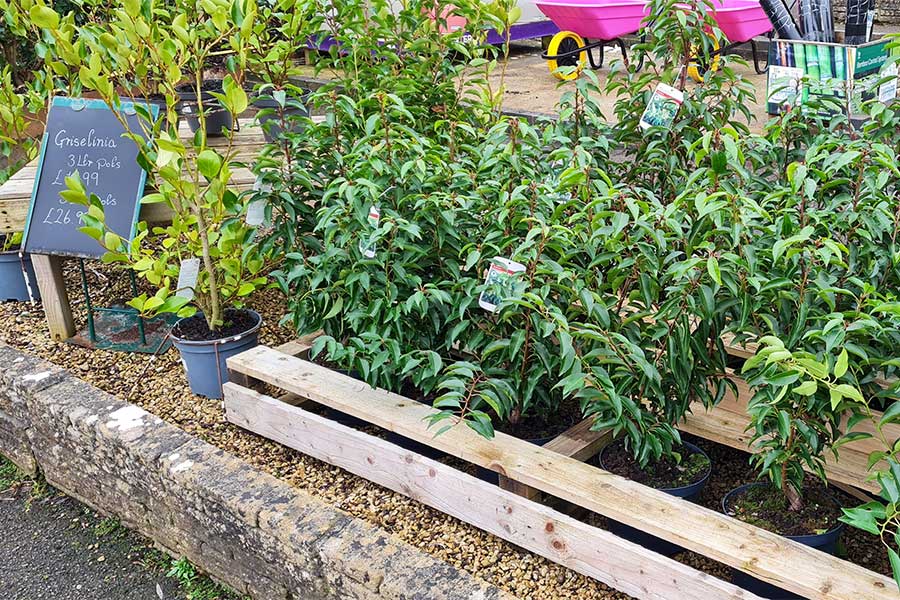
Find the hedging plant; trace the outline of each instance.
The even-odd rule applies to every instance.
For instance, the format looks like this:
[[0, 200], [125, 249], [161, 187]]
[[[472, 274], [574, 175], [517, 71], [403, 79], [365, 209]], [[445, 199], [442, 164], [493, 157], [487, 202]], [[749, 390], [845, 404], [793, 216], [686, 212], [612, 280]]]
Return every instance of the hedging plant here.
[[[762, 350], [743, 367], [756, 391], [750, 406], [755, 441], [764, 451], [756, 456], [757, 465], [787, 497], [793, 510], [802, 507], [803, 466], [824, 478], [824, 453], [860, 435], [841, 431], [841, 418], [849, 412], [854, 424], [865, 394], [877, 394], [876, 378], [897, 372], [892, 360], [898, 339], [893, 319], [885, 310], [898, 281], [895, 243], [900, 224], [897, 219], [895, 150], [885, 144], [860, 137], [850, 128], [823, 129], [806, 147], [802, 162], [790, 162], [783, 176], [760, 199], [752, 243], [741, 249], [748, 258], [748, 280], [754, 285], [744, 331], [762, 341]], [[857, 370], [849, 370], [850, 358], [860, 362]]]
[[[224, 324], [224, 309], [230, 305], [238, 306], [244, 298], [265, 283], [264, 260], [253, 241], [254, 230], [241, 219], [245, 201], [230, 185], [235, 157], [234, 132], [227, 132], [226, 143], [213, 147], [208, 143], [202, 106], [198, 115], [200, 130], [186, 143], [177, 134], [177, 88], [187, 76], [196, 90], [201, 89], [204, 67], [213, 55], [225, 56], [231, 72], [224, 80], [224, 93], [215, 95], [218, 102], [236, 118], [247, 108], [248, 99], [240, 83], [247, 54], [247, 41], [256, 18], [256, 7], [252, 0], [159, 3], [129, 0], [113, 6], [108, 22], [76, 28], [70, 15], [62, 18], [47, 6], [35, 5], [29, 11], [34, 26], [41, 28], [44, 39], [53, 40], [46, 59], [47, 68], [55, 72], [58, 63], [75, 76], [82, 87], [98, 94], [128, 128], [120, 101], [121, 92], [139, 100], [161, 95], [166, 99], [161, 115], [154, 120], [143, 102], [136, 105], [147, 140], [134, 130], [125, 134], [139, 147], [139, 161], [157, 187], [144, 196], [141, 204], [164, 203], [173, 213], [171, 225], [151, 228], [141, 222], [137, 236], [129, 243], [106, 227], [101, 200], [87, 193], [76, 174], [67, 178], [63, 198], [89, 207], [81, 231], [95, 238], [108, 251], [103, 260], [127, 266], [158, 289], [155, 295], [138, 297], [128, 303], [142, 313], [175, 312], [184, 317], [202, 309], [209, 329], [216, 331]], [[175, 295], [178, 275], [183, 261], [192, 257], [202, 261], [192, 303], [183, 295]]]
[[724, 190], [705, 189], [719, 179], [711, 168], [700, 169], [685, 184], [685, 190], [668, 205], [652, 191], [625, 185], [613, 186], [586, 208], [595, 214], [586, 246], [598, 249], [592, 263], [601, 274], [594, 289], [601, 307], [588, 320], [570, 325], [579, 348], [579, 369], [560, 382], [565, 391], [577, 391], [587, 415], [594, 417], [594, 429], [612, 429], [615, 434], [622, 434], [641, 467], [667, 456], [677, 459], [681, 441], [676, 427], [695, 401], [709, 407], [718, 402], [733, 383], [725, 376], [727, 354], [721, 340], [736, 310], [741, 258], [729, 249], [735, 232], [727, 226], [740, 198]]
[[[591, 154], [582, 147], [563, 144], [560, 123], [533, 128], [523, 120], [507, 120], [493, 127], [474, 150], [478, 171], [472, 175], [477, 185], [471, 192], [459, 191], [469, 223], [459, 257], [464, 260], [455, 288], [454, 303], [445, 327], [450, 329], [446, 343], [457, 348], [463, 359], [449, 365], [439, 385], [443, 392], [434, 403], [441, 410], [431, 422], [448, 421], [447, 426], [459, 418], [485, 436], [492, 436], [494, 419], [514, 430], [529, 417], [541, 416], [552, 422], [564, 399], [573, 395], [556, 384], [577, 368], [576, 345], [565, 327], [572, 319], [581, 320], [600, 308], [593, 289], [598, 272], [591, 264], [593, 249], [585, 244], [586, 214], [583, 202], [593, 188], [603, 189], [609, 183], [596, 175], [604, 153]], [[484, 275], [497, 257], [521, 263], [526, 270], [515, 280], [514, 291], [501, 301], [495, 313], [479, 307], [479, 295], [487, 288]]]
[[[753, 256], [749, 278], [755, 286], [745, 332], [749, 338], [759, 338], [760, 351], [744, 365], [756, 392], [750, 406], [755, 442], [763, 450], [756, 458], [758, 469], [783, 491], [791, 510], [803, 507], [804, 468], [825, 479], [824, 455], [830, 451], [837, 457], [840, 446], [850, 441], [875, 437], [884, 448], [870, 454], [869, 467], [881, 490], [881, 499], [844, 512], [843, 521], [882, 538], [900, 586], [900, 540], [896, 507], [900, 500], [900, 472], [897, 441], [888, 437], [885, 426], [899, 422], [896, 346], [900, 340], [900, 313], [897, 294], [900, 218], [897, 208], [896, 115], [875, 102], [866, 108], [873, 118], [856, 128], [844, 117], [821, 118], [816, 111], [788, 113], [770, 124], [764, 142], [775, 146], [782, 140], [792, 140], [780, 159], [756, 166], [765, 185], [757, 210], [756, 234], [748, 256]], [[864, 420], [874, 425], [870, 431], [856, 430]]]
[[[712, 15], [712, 3], [707, 0], [651, 0], [648, 4], [648, 15], [641, 33], [647, 38], [634, 46], [628, 62], [614, 61], [604, 92], [617, 98], [614, 109], [617, 125], [610, 130], [611, 145], [630, 159], [619, 161], [613, 178], [638, 183], [657, 192], [664, 202], [669, 202], [681, 192], [681, 183], [694, 171], [697, 143], [706, 135], [712, 133], [717, 146], [721, 137], [714, 133], [725, 128], [745, 137], [749, 132], [748, 125], [752, 117], [749, 106], [754, 100], [754, 86], [734, 69], [735, 64], [746, 64], [738, 56], [718, 56], [716, 49], [728, 43]], [[638, 124], [653, 91], [660, 82], [684, 91], [684, 101], [670, 127], [654, 127], [643, 133]], [[705, 70], [703, 84], [693, 85], [688, 77], [688, 67], [693, 63], [718, 66]], [[727, 161], [723, 155], [714, 152], [711, 157], [724, 167]], [[639, 71], [636, 67], [642, 58], [644, 65]]]
[[[434, 2], [414, 2], [397, 7], [378, 1], [369, 7], [344, 3], [322, 13], [337, 45], [316, 67], [334, 69], [338, 77], [315, 93], [310, 101], [327, 113], [324, 123], [310, 123], [302, 135], [288, 135], [295, 158], [293, 168], [283, 182], [274, 182], [269, 198], [274, 217], [273, 232], [265, 243], [286, 252], [284, 267], [273, 275], [289, 298], [289, 318], [300, 333], [323, 329], [326, 334], [313, 350], [327, 349], [328, 359], [340, 367], [357, 372], [372, 384], [398, 390], [407, 377], [427, 392], [443, 365], [439, 353], [437, 332], [447, 310], [448, 290], [442, 275], [452, 271], [442, 245], [456, 243], [451, 196], [441, 194], [451, 186], [453, 174], [447, 164], [472, 141], [478, 117], [469, 113], [462, 99], [471, 84], [459, 82], [466, 66], [484, 52], [480, 45], [463, 43], [464, 32], [442, 33], [430, 15], [439, 8]], [[481, 3], [461, 3], [455, 12], [468, 16], [475, 32], [479, 31]], [[381, 217], [370, 221], [373, 210]]]

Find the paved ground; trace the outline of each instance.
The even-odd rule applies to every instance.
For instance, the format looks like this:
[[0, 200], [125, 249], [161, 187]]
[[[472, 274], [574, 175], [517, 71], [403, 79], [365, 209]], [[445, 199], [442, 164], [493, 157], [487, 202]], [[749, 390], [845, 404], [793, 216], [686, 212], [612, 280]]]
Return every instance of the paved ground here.
[[[232, 596], [222, 595], [206, 578], [197, 578], [196, 583], [183, 587], [165, 575], [172, 566], [172, 559], [146, 546], [148, 541], [121, 527], [117, 521], [103, 518], [79, 503], [52, 490], [47, 491], [32, 499], [32, 482], [17, 482], [12, 489], [0, 492], [0, 600], [160, 600], [188, 599], [193, 600], [231, 600]], [[3, 477], [11, 472], [9, 464], [0, 456], [0, 491], [10, 482]]]
[[134, 537], [123, 531], [115, 531], [105, 537], [98, 537], [95, 532], [98, 521], [90, 512], [64, 496], [32, 501], [29, 506], [24, 499], [0, 495], [0, 531], [4, 532], [0, 546], [0, 596], [6, 600], [152, 600], [157, 598], [156, 584], [160, 585], [166, 598], [175, 598], [175, 590], [163, 574], [155, 573], [134, 562], [138, 554], [133, 547]]
[[[545, 60], [541, 58], [540, 45], [536, 42], [513, 45], [506, 76], [506, 86], [507, 90], [504, 101], [504, 109], [540, 112], [554, 112], [554, 108], [563, 93], [572, 89], [574, 82], [560, 83], [549, 71]], [[735, 69], [740, 75], [750, 81], [756, 91], [756, 101], [752, 106], [752, 111], [757, 120], [751, 125], [754, 130], [759, 130], [768, 119], [765, 109], [766, 76], [757, 74], [751, 65], [739, 66]], [[599, 95], [597, 99], [604, 117], [612, 122], [616, 119], [613, 110], [615, 96]], [[608, 47], [605, 52], [605, 66], [612, 60], [621, 58], [621, 53], [618, 48]], [[605, 85], [609, 71], [608, 65], [594, 72], [598, 75], [601, 86]]]

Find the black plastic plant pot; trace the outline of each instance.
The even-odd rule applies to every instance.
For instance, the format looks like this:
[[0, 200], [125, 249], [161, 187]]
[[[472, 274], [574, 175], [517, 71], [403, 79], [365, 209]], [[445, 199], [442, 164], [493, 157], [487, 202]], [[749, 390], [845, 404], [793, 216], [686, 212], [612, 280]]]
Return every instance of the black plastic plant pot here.
[[[292, 134], [300, 133], [304, 130], [305, 126], [301, 119], [310, 115], [304, 101], [300, 101], [289, 98], [285, 106], [281, 106], [277, 101], [270, 97], [260, 96], [253, 101], [252, 105], [260, 111], [257, 115], [257, 122], [262, 129], [266, 143], [271, 143], [281, 138], [282, 134], [286, 132]], [[289, 126], [286, 131], [282, 126], [282, 121]]]
[[[671, 556], [685, 550], [680, 546], [609, 518], [608, 523], [608, 530], [618, 536], [640, 545], [648, 549], [667, 556]], [[658, 490], [669, 494], [693, 502], [699, 497], [708, 482], [711, 472], [711, 460], [710, 466], [703, 478], [689, 485], [671, 488], [663, 488]], [[608, 470], [604, 465], [604, 458], [616, 444], [608, 444], [601, 452], [599, 456], [600, 467]], [[710, 459], [702, 449], [688, 442], [682, 442], [682, 445], [693, 453], [698, 453]]]
[[188, 319], [202, 318], [201, 313], [176, 322], [171, 334], [173, 343], [179, 351], [191, 390], [194, 394], [220, 400], [223, 396], [222, 386], [229, 378], [225, 359], [255, 347], [258, 343], [258, 334], [263, 321], [259, 314], [249, 309], [242, 309], [255, 318], [255, 324], [246, 331], [220, 339], [210, 340], [191, 340], [178, 336], [179, 326]]
[[231, 113], [220, 105], [218, 101], [211, 92], [222, 93], [223, 81], [219, 79], [204, 80], [203, 88], [199, 97], [193, 84], [186, 84], [178, 87], [180, 102], [179, 113], [187, 119], [192, 132], [196, 133], [200, 126], [199, 114], [201, 101], [204, 117], [207, 137], [221, 137], [233, 128], [234, 122]]
[[[736, 569], [732, 569], [732, 582], [736, 585], [761, 597], [773, 600], [789, 600], [802, 599], [803, 597], [756, 578]], [[794, 541], [829, 554], [835, 554], [840, 536], [844, 529], [844, 523], [839, 523], [834, 528], [821, 534], [816, 534], [792, 536], [782, 536]], [[733, 515], [729, 508], [733, 500], [755, 487], [772, 487], [766, 483], [752, 483], [738, 487], [726, 494], [722, 501], [722, 507], [725, 514]], [[832, 497], [833, 502], [840, 507], [838, 501]]]
[[0, 301], [29, 301], [28, 287], [25, 279], [30, 286], [33, 299], [37, 301], [40, 297], [30, 256], [26, 254], [20, 258], [18, 250], [17, 251], [0, 252]]

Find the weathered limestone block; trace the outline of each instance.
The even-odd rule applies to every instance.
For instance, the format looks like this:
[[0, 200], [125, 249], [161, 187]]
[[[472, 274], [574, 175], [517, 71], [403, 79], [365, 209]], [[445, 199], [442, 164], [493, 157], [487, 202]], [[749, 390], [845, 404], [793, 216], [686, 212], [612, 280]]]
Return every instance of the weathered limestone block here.
[[114, 515], [176, 556], [186, 556], [213, 577], [258, 600], [344, 600], [361, 599], [422, 600], [507, 600], [511, 596], [394, 538], [387, 533], [269, 475], [167, 423], [136, 406], [124, 403], [50, 364], [0, 345], [0, 414], [0, 451], [30, 472], [39, 467], [50, 483], [103, 513]]
[[23, 471], [31, 475], [35, 474], [38, 466], [27, 442], [27, 433], [30, 423], [26, 400], [27, 394], [52, 386], [68, 376], [64, 370], [39, 359], [16, 351], [4, 345], [0, 345], [0, 411], [0, 448], [4, 449], [4, 454]]

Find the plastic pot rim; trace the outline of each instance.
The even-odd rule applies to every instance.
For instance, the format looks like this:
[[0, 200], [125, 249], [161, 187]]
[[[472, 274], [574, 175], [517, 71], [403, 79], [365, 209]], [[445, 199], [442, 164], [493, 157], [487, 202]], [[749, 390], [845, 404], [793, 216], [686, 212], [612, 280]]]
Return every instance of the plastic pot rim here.
[[195, 347], [206, 346], [221, 345], [231, 342], [238, 341], [259, 331], [263, 323], [262, 316], [257, 312], [251, 309], [234, 309], [246, 311], [256, 317], [256, 324], [246, 331], [228, 337], [209, 340], [190, 340], [178, 337], [174, 332], [178, 325], [183, 321], [198, 316], [202, 317], [204, 313], [198, 312], [189, 317], [184, 317], [178, 320], [173, 326], [170, 335], [176, 344]]
[[[712, 468], [712, 461], [707, 453], [697, 446], [687, 441], [682, 441], [681, 445], [690, 449], [695, 453], [699, 453], [706, 457], [709, 463], [705, 475], [701, 478], [694, 482], [689, 484], [676, 487], [657, 488], [649, 485], [646, 486], [662, 492], [670, 493], [677, 492], [702, 485], [706, 484], [711, 476]], [[603, 464], [603, 458], [608, 449], [614, 446], [618, 440], [614, 440], [603, 448], [598, 456], [598, 460], [601, 468], [608, 471]]]
[[[733, 496], [754, 487], [769, 487], [775, 489], [769, 482], [752, 482], [737, 487], [731, 490], [722, 498], [721, 505], [723, 513], [732, 518], [738, 518], [728, 511], [727, 504], [729, 499]], [[840, 520], [834, 527], [822, 533], [813, 533], [793, 535], [776, 534], [782, 537], [794, 540], [798, 538], [825, 537], [833, 535], [843, 530], [846, 524]], [[829, 500], [835, 504], [840, 509], [842, 509], [841, 505], [831, 493], [827, 494]]]

